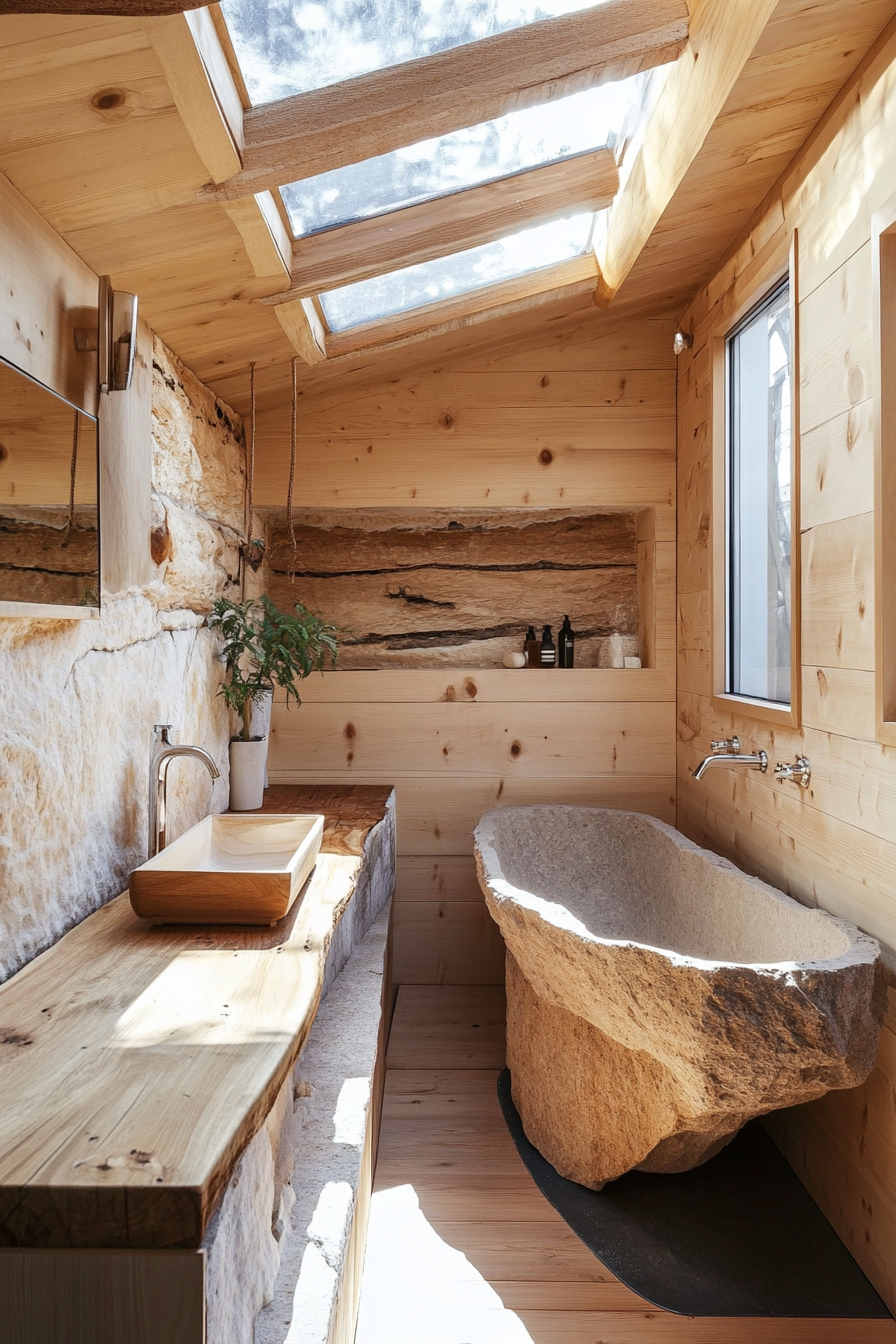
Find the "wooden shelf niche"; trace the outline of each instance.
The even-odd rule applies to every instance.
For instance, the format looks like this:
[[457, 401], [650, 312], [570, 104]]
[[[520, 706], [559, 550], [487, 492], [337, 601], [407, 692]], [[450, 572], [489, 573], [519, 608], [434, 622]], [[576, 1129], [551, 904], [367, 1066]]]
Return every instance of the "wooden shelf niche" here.
[[504, 654], [522, 650], [527, 625], [551, 625], [555, 637], [567, 612], [576, 633], [575, 667], [581, 669], [610, 668], [610, 635], [622, 635], [624, 654], [641, 656], [643, 667], [655, 666], [656, 545], [653, 509], [408, 509], [298, 510], [293, 513], [294, 548], [283, 509], [265, 511], [265, 589], [283, 609], [298, 601], [333, 620], [346, 632], [339, 641], [341, 670], [501, 668]]

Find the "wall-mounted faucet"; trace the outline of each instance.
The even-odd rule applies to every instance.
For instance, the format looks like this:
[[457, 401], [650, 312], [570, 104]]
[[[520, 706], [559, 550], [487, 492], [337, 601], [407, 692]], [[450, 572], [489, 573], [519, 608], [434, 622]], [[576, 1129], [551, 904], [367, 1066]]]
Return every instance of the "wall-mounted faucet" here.
[[199, 746], [173, 744], [169, 735], [172, 729], [172, 724], [154, 725], [153, 748], [150, 769], [148, 810], [149, 830], [148, 857], [153, 858], [165, 847], [167, 839], [167, 772], [171, 759], [178, 756], [190, 756], [200, 760], [206, 767], [213, 781], [221, 776], [219, 770], [211, 755]]
[[703, 760], [693, 772], [694, 779], [699, 781], [707, 769], [713, 765], [742, 765], [758, 769], [762, 773], [766, 773], [768, 766], [768, 754], [762, 750], [754, 754], [742, 754], [739, 739], [736, 735], [729, 739], [711, 741], [712, 754]]

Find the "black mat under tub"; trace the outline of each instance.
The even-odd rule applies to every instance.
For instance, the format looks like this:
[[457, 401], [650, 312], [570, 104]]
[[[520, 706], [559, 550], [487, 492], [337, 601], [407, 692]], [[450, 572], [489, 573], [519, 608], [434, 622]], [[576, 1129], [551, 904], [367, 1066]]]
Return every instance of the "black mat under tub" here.
[[717, 1317], [888, 1318], [888, 1309], [758, 1121], [751, 1122], [717, 1157], [693, 1171], [672, 1176], [631, 1172], [596, 1192], [562, 1177], [528, 1141], [511, 1096], [510, 1073], [505, 1069], [498, 1080], [498, 1093], [505, 1120], [522, 1159], [542, 1193], [594, 1255], [626, 1285], [658, 1307], [680, 1314]]

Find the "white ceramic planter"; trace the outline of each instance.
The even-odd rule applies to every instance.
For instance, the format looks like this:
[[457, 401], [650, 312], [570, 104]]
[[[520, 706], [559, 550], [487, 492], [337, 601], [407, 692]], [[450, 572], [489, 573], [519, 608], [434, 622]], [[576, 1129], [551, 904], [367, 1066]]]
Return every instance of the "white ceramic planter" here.
[[[269, 742], [272, 708], [272, 693], [265, 694], [261, 702], [253, 703], [251, 709], [250, 730], [253, 736], [265, 737], [269, 747]], [[266, 789], [269, 783], [266, 763], [265, 770], [264, 785]]]
[[264, 793], [267, 751], [267, 737], [251, 741], [231, 740], [229, 747], [230, 769], [230, 811], [244, 811], [256, 809], [262, 805]]

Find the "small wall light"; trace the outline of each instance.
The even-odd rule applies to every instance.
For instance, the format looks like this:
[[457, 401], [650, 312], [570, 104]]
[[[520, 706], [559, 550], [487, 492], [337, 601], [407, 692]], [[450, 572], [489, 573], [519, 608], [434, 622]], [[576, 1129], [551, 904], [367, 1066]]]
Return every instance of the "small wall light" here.
[[136, 348], [138, 301], [136, 296], [125, 292], [112, 290], [109, 276], [100, 276], [96, 329], [77, 327], [74, 333], [75, 349], [80, 352], [96, 351], [98, 355], [98, 384], [100, 392], [125, 391], [129, 389], [132, 378]]
[[693, 346], [693, 335], [679, 329], [675, 334], [673, 341], [673, 350], [675, 355], [679, 356], [684, 350], [689, 349]]

